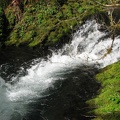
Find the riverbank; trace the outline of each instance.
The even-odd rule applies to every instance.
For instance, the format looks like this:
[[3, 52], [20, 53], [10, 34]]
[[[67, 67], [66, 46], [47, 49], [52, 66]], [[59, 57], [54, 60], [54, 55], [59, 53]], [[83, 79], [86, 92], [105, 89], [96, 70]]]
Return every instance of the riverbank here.
[[24, 5], [24, 10], [21, 16], [22, 16], [21, 20], [16, 22], [16, 18], [14, 12], [14, 8], [9, 6], [5, 10], [5, 15], [8, 22], [9, 23], [7, 27], [8, 37], [5, 38], [5, 45], [8, 46], [17, 46], [41, 47], [58, 46], [69, 41], [72, 37], [70, 35], [74, 33], [78, 28], [89, 16], [103, 12], [102, 6], [99, 6], [97, 3], [95, 7], [95, 3], [80, 1], [82, 0], [75, 0], [74, 2], [70, 0], [65, 1], [61, 2], [57, 1], [51, 1], [47, 2], [43, 0], [44, 1], [39, 1], [31, 3], [33, 4]]
[[99, 81], [102, 87], [98, 91], [98, 95], [94, 98], [93, 99], [88, 101], [87, 103], [91, 105], [91, 107], [92, 107], [96, 108], [92, 111], [92, 115], [94, 113], [96, 117], [95, 118], [94, 120], [118, 120], [120, 117], [119, 111], [120, 109], [120, 104], [119, 106], [120, 102], [120, 61], [116, 63], [115, 63], [104, 68], [100, 70], [100, 71], [96, 76], [97, 81]]
[[[65, 0], [61, 2], [62, 1], [56, 0], [49, 1], [44, 0], [40, 1], [35, 1], [31, 0], [31, 2], [26, 4], [26, 1], [23, 0], [21, 3], [22, 5], [21, 15], [21, 19], [17, 21], [15, 10], [14, 12], [14, 7], [8, 6], [6, 5], [8, 3], [2, 1], [3, 6], [6, 6], [6, 8], [1, 5], [0, 10], [0, 21], [1, 19], [0, 25], [2, 28], [0, 27], [0, 46], [5, 47], [5, 46], [10, 47], [8, 46], [25, 47], [37, 48], [44, 47], [46, 48], [51, 47], [56, 47], [61, 46], [65, 43], [66, 43], [71, 39], [71, 35], [77, 30], [79, 29], [77, 28], [87, 20], [85, 19], [90, 19], [91, 17], [92, 16], [103, 25], [103, 29], [107, 29], [109, 31], [119, 31], [119, 21], [118, 23], [119, 15], [119, 11], [116, 11], [111, 14], [107, 14], [111, 11], [107, 10], [106, 5], [113, 4], [115, 4], [108, 1], [103, 1], [105, 2], [97, 1], [99, 2], [92, 1], [92, 0], [88, 2], [89, 1], [73, 0], [75, 1], [69, 0]], [[9, 2], [8, 5], [10, 4]], [[3, 15], [4, 12], [4, 17]], [[112, 16], [113, 18], [110, 17]]]

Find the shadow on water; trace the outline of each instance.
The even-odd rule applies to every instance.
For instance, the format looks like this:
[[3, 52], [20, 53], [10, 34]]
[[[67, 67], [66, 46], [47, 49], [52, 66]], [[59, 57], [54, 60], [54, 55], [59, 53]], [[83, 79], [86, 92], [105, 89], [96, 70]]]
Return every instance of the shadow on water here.
[[99, 88], [100, 88], [100, 84], [95, 81], [94, 77], [96, 69], [91, 67], [85, 67], [87, 68], [81, 67], [75, 69], [69, 73], [65, 74], [65, 80], [56, 80], [58, 81], [54, 83], [53, 87], [48, 88], [44, 94], [48, 95], [48, 94], [50, 95], [40, 99], [33, 103], [30, 103], [27, 109], [30, 111], [25, 117], [24, 120], [90, 120], [94, 117], [87, 114], [92, 108], [89, 107], [85, 102], [94, 96]]
[[[87, 112], [91, 110], [93, 108], [89, 108], [89, 107], [85, 102], [90, 99], [97, 94], [97, 90], [100, 88], [100, 84], [95, 81], [94, 77], [97, 71], [97, 69], [90, 66], [85, 67], [85, 66], [77, 67], [79, 68], [69, 70], [69, 73], [68, 71], [63, 75], [64, 80], [60, 79], [55, 82], [52, 87], [48, 88], [44, 94], [43, 92], [43, 97], [33, 101], [27, 105], [27, 114], [23, 116], [20, 113], [16, 112], [13, 114], [11, 120], [90, 120], [94, 117], [88, 115]], [[12, 50], [7, 56], [2, 54], [0, 60], [0, 64], [2, 64], [7, 62], [11, 65], [10, 66], [8, 70], [4, 69], [6, 70], [1, 69], [1, 71], [5, 71], [4, 72], [3, 74], [0, 73], [0, 77], [2, 74], [3, 79], [5, 77], [7, 81], [6, 75], [7, 76], [12, 73], [16, 74], [16, 73], [23, 62], [31, 60], [31, 59], [39, 56], [39, 54], [36, 54], [36, 56], [32, 56], [31, 51], [31, 50], [26, 52], [26, 50], [20, 51], [22, 52]], [[6, 64], [2, 67], [5, 68]], [[36, 51], [34, 51], [34, 55]], [[17, 54], [15, 53], [19, 53], [19, 55]], [[6, 52], [3, 53], [7, 53], [7, 50]]]
[[[0, 76], [7, 81], [9, 81], [12, 76], [14, 76], [19, 73], [16, 73], [19, 71], [20, 67], [24, 66], [25, 69], [29, 67], [30, 67], [31, 61], [33, 59], [41, 57], [45, 57], [47, 55], [47, 51], [46, 53], [39, 49], [25, 48], [26, 47], [22, 48], [16, 47], [13, 46], [2, 50], [0, 50]], [[23, 63], [28, 63], [24, 65]], [[24, 72], [23, 75], [25, 74]]]

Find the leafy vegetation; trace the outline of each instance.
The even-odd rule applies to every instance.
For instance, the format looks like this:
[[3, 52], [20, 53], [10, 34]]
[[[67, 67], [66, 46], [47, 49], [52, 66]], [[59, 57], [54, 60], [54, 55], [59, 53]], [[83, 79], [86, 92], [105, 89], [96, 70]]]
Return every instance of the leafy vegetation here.
[[[83, 23], [85, 19], [92, 15], [96, 14], [105, 13], [106, 11], [105, 6], [103, 5], [117, 3], [117, 0], [113, 1], [109, 0], [105, 1], [101, 0], [96, 1], [94, 0], [62, 0], [64, 1], [58, 0], [22, 0], [21, 3], [23, 4], [24, 10], [22, 14], [22, 19], [19, 21], [15, 20], [17, 19], [15, 15], [14, 7], [12, 7], [8, 6], [5, 10], [6, 18], [8, 19], [9, 25], [7, 28], [10, 32], [6, 42], [5, 44], [8, 46], [14, 45], [17, 46], [27, 46], [31, 47], [38, 46], [49, 46], [58, 44], [66, 42], [69, 38], [70, 34], [75, 30], [76, 26], [81, 25], [81, 23]], [[116, 25], [119, 30], [119, 25], [113, 24], [112, 24], [110, 29], [116, 29]], [[7, 0], [3, 1], [3, 0], [0, 2], [6, 4]], [[111, 20], [113, 23], [115, 22]], [[7, 2], [10, 3], [10, 2], [11, 1]]]
[[60, 42], [60, 40], [64, 40], [63, 42], [67, 42], [65, 40], [64, 38], [70, 37], [69, 36], [73, 29], [76, 25], [80, 25], [85, 17], [87, 17], [90, 15], [94, 14], [98, 11], [100, 12], [97, 7], [95, 7], [92, 5], [84, 3], [84, 1], [79, 0], [75, 0], [74, 2], [70, 0], [61, 2], [56, 0], [49, 1], [45, 2], [44, 0], [42, 1], [35, 2], [35, 3], [25, 7], [24, 10], [23, 16], [21, 21], [19, 21], [14, 27], [15, 22], [15, 18], [14, 14], [10, 8], [7, 8], [6, 13], [6, 15], [8, 19], [10, 24], [9, 27], [10, 29], [14, 29], [10, 35], [6, 43], [8, 45], [17, 45], [15, 46], [23, 45], [27, 45], [31, 47], [38, 45], [43, 45], [43, 44], [47, 46], [56, 44]]
[[7, 6], [10, 2], [10, 0], [0, 0], [0, 7], [4, 8], [8, 7]]
[[96, 108], [91, 112], [94, 113], [96, 116], [97, 117], [93, 120], [119, 120], [120, 116], [119, 112], [120, 108], [120, 62], [118, 62], [112, 65], [110, 65], [100, 71], [100, 73], [96, 75], [96, 79], [101, 83], [102, 87], [98, 92], [98, 95], [94, 98], [91, 100], [86, 103], [88, 103], [92, 106]]

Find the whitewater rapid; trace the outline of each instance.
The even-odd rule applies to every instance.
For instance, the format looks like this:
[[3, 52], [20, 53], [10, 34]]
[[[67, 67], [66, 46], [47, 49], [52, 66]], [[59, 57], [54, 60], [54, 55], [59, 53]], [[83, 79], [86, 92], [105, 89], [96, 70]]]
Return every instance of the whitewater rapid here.
[[56, 52], [52, 51], [52, 56], [48, 56], [47, 60], [39, 58], [32, 61], [34, 62], [39, 61], [30, 68], [25, 71], [27, 71], [27, 75], [21, 77], [17, 75], [10, 80], [15, 84], [7, 83], [6, 84], [2, 78], [0, 78], [0, 81], [0, 115], [1, 119], [0, 120], [12, 120], [14, 115], [13, 115], [16, 110], [19, 118], [19, 114], [23, 116], [27, 111], [28, 113], [27, 104], [34, 101], [34, 99], [41, 98], [45, 96], [47, 96], [48, 95], [43, 93], [50, 87], [54, 87], [54, 83], [58, 80], [64, 80], [65, 78], [64, 74], [71, 72], [71, 70], [83, 65], [86, 66], [91, 65], [95, 66], [99, 68], [102, 68], [119, 60], [120, 60], [120, 38], [119, 36], [115, 38], [112, 49], [111, 53], [106, 55], [103, 59], [102, 57], [106, 53], [108, 48], [110, 47], [112, 43], [112, 39], [106, 37], [108, 33], [99, 31], [100, 27], [100, 26], [95, 20], [89, 21], [88, 21], [82, 26], [79, 29], [73, 36], [73, 37], [72, 41], [68, 44], [67, 44], [61, 49]]

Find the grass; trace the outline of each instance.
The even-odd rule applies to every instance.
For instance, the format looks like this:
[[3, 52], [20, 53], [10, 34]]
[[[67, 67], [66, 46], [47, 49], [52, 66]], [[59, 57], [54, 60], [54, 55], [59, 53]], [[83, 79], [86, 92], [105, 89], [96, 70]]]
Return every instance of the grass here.
[[93, 120], [119, 120], [120, 116], [120, 62], [116, 62], [118, 63], [114, 63], [114, 64], [107, 67], [101, 70], [99, 74], [96, 75], [96, 79], [100, 82], [102, 87], [101, 88], [98, 92], [98, 95], [94, 98], [86, 102], [92, 106], [93, 106], [96, 108], [92, 111], [90, 111], [96, 115], [96, 118]]

